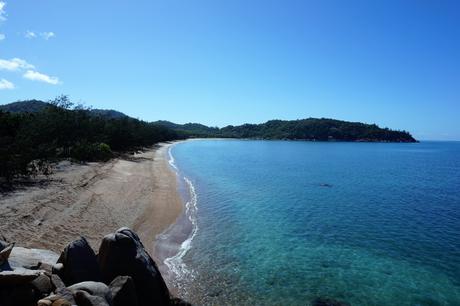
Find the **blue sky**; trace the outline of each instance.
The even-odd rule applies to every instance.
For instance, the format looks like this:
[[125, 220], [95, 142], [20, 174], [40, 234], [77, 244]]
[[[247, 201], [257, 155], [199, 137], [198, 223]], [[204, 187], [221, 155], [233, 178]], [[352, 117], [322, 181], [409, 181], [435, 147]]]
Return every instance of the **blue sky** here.
[[33, 98], [48, 100], [60, 94], [68, 94], [75, 102], [83, 102], [96, 108], [111, 108], [148, 121], [164, 119], [180, 123], [198, 122], [214, 126], [263, 122], [270, 119], [293, 119], [311, 117], [326, 117], [372, 123], [412, 132], [418, 139], [460, 140], [460, 1], [405, 0], [401, 1], [328, 1], [285, 0], [177, 1], [124, 1], [0, 0], [0, 103]]

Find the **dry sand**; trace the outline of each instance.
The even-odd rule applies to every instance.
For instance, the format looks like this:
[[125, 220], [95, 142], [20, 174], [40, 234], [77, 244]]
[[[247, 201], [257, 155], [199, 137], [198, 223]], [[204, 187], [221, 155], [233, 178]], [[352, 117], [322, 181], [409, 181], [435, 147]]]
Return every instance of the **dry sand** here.
[[58, 166], [48, 182], [44, 185], [27, 187], [8, 194], [0, 195], [0, 234], [10, 241], [14, 241], [19, 246], [49, 249], [59, 253], [69, 242], [81, 236], [86, 237], [96, 252], [103, 236], [125, 226], [132, 228], [137, 232], [148, 251], [153, 255], [155, 236], [163, 231], [180, 216], [183, 206], [177, 188], [176, 176], [168, 164], [168, 148], [170, 144], [160, 144], [156, 148], [125, 158], [118, 158], [105, 163], [89, 163], [85, 165], [62, 163]]

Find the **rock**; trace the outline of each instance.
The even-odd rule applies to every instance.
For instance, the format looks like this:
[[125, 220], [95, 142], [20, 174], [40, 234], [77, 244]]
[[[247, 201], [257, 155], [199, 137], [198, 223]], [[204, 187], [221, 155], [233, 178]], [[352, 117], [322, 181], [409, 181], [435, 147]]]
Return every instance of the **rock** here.
[[34, 290], [30, 284], [19, 284], [15, 285], [0, 285], [0, 305], [5, 306], [15, 306], [19, 305], [24, 306], [29, 306], [36, 305], [37, 298]]
[[6, 242], [2, 241], [0, 241], [0, 266], [1, 266], [6, 262], [7, 262], [12, 250], [14, 246], [14, 243], [7, 244]]
[[37, 306], [39, 306], [44, 305], [42, 306], [49, 305], [53, 305], [54, 302], [61, 301], [61, 302], [66, 301], [63, 297], [57, 294], [51, 294], [51, 295], [38, 301], [37, 302]]
[[0, 285], [16, 285], [25, 284], [29, 283], [43, 273], [43, 271], [39, 270], [31, 270], [23, 268], [18, 268], [14, 270], [4, 271], [0, 272]]
[[56, 289], [65, 288], [65, 285], [62, 280], [58, 275], [54, 274], [52, 274], [51, 277], [51, 282], [54, 287], [55, 291]]
[[191, 304], [179, 298], [172, 298], [170, 301], [170, 306], [192, 306]]
[[51, 306], [72, 306], [72, 303], [69, 301], [65, 299], [61, 298], [57, 300], [52, 303]]
[[130, 276], [133, 280], [138, 298], [138, 302], [140, 306], [154, 305], [168, 305], [170, 297], [167, 287], [155, 263], [146, 251], [138, 236], [134, 232], [127, 228], [121, 228], [115, 233], [105, 236], [100, 246], [98, 258], [103, 280], [107, 284], [113, 281], [117, 276], [122, 275]]
[[351, 306], [347, 303], [343, 302], [328, 298], [317, 298], [312, 302], [312, 306]]
[[51, 306], [52, 304], [52, 302], [50, 300], [42, 299], [37, 302], [37, 306]]
[[41, 274], [31, 282], [32, 287], [35, 289], [40, 297], [45, 297], [49, 295], [53, 290], [53, 286], [50, 277], [44, 274]]
[[9, 260], [10, 265], [14, 268], [19, 267], [37, 267], [39, 268], [41, 264], [54, 265], [58, 258], [58, 254], [48, 250], [38, 249], [32, 249], [20, 247], [14, 247], [10, 255]]
[[[65, 288], [60, 288], [56, 289], [56, 295], [58, 296], [58, 300], [63, 300], [71, 304], [71, 305], [75, 305], [76, 303], [74, 299], [73, 294], [69, 289], [64, 287]], [[54, 306], [54, 301], [53, 304]]]
[[[78, 306], [111, 306], [108, 301], [101, 297], [92, 295], [87, 292], [82, 290], [79, 290], [75, 292], [74, 297]], [[130, 305], [132, 304], [128, 304], [126, 305]]]
[[96, 256], [94, 252], [84, 237], [83, 237], [70, 243], [61, 254], [57, 262], [63, 264], [63, 268], [56, 271], [67, 286], [86, 281], [100, 281], [101, 278]]
[[69, 290], [74, 294], [78, 291], [84, 291], [94, 296], [99, 296], [103, 298], [108, 301], [112, 301], [112, 297], [111, 292], [109, 288], [106, 284], [100, 282], [86, 281], [84, 282], [78, 283], [68, 287]]
[[136, 291], [133, 280], [130, 276], [118, 276], [110, 283], [109, 287], [111, 291], [112, 295], [112, 306], [121, 306], [128, 305], [137, 306], [138, 302], [137, 298]]

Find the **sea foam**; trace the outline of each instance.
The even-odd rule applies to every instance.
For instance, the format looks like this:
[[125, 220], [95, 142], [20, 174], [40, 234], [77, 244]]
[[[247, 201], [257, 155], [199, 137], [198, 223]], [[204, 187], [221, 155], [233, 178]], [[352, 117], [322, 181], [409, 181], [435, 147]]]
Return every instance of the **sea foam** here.
[[[189, 280], [194, 278], [196, 272], [187, 266], [183, 260], [184, 255], [185, 256], [192, 246], [192, 242], [198, 231], [197, 216], [197, 195], [192, 181], [185, 176], [181, 177], [178, 167], [176, 166], [174, 158], [171, 151], [172, 146], [170, 146], [168, 150], [169, 159], [168, 162], [178, 177], [183, 179], [187, 187], [189, 194], [189, 199], [185, 204], [185, 217], [190, 223], [192, 229], [188, 236], [181, 244], [176, 254], [165, 259], [164, 263], [174, 275], [176, 285], [180, 287], [180, 281], [185, 278]], [[166, 237], [162, 237], [163, 240]]]

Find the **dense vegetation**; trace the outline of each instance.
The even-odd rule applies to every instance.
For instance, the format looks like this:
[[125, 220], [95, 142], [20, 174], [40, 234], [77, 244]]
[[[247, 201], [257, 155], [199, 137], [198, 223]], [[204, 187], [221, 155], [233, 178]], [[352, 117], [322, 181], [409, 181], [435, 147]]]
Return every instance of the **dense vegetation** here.
[[262, 124], [246, 124], [238, 126], [227, 126], [222, 128], [210, 127], [197, 123], [177, 124], [166, 121], [159, 121], [150, 123], [129, 117], [122, 113], [112, 110], [90, 109], [71, 103], [66, 96], [61, 96], [49, 103], [36, 100], [17, 102], [0, 106], [0, 182], [10, 182], [14, 177], [48, 171], [49, 162], [58, 158], [71, 158], [82, 161], [108, 160], [116, 152], [121, 152], [169, 140], [191, 137], [211, 137], [234, 138], [306, 140], [319, 141], [370, 141], [393, 142], [415, 142], [414, 138], [406, 131], [396, 131], [385, 128], [381, 128], [374, 124], [367, 124], [329, 119], [308, 119], [287, 121], [281, 120], [272, 120]]
[[416, 140], [407, 131], [397, 131], [386, 128], [381, 128], [374, 124], [367, 124], [356, 122], [350, 122], [323, 118], [321, 119], [310, 118], [299, 120], [272, 120], [262, 124], [246, 124], [238, 126], [227, 126], [219, 129], [205, 126], [200, 124], [194, 124], [190, 123], [182, 125], [175, 124], [167, 121], [157, 121], [156, 123], [193, 137], [212, 137], [235, 138], [268, 139], [311, 140], [314, 141], [363, 141], [396, 142], [415, 142]]
[[[19, 101], [3, 105], [0, 105], [0, 111], [8, 112], [13, 113], [26, 113], [24, 112], [33, 113], [38, 112], [43, 110], [50, 106], [51, 103], [38, 100], [28, 100], [26, 101]], [[118, 118], [128, 117], [128, 116], [118, 111], [112, 110], [87, 108], [86, 110], [93, 116], [100, 116], [117, 119]]]
[[18, 105], [14, 105], [17, 111], [13, 112], [7, 112], [0, 110], [0, 183], [9, 183], [14, 177], [48, 171], [49, 162], [58, 158], [71, 158], [82, 161], [105, 160], [109, 159], [114, 152], [120, 152], [154, 144], [160, 142], [179, 138], [178, 133], [165, 127], [153, 123], [149, 123], [125, 116], [115, 116], [110, 112], [95, 112], [73, 104], [66, 96], [62, 96], [49, 103], [43, 105], [36, 100], [22, 105], [32, 106], [27, 112]]

